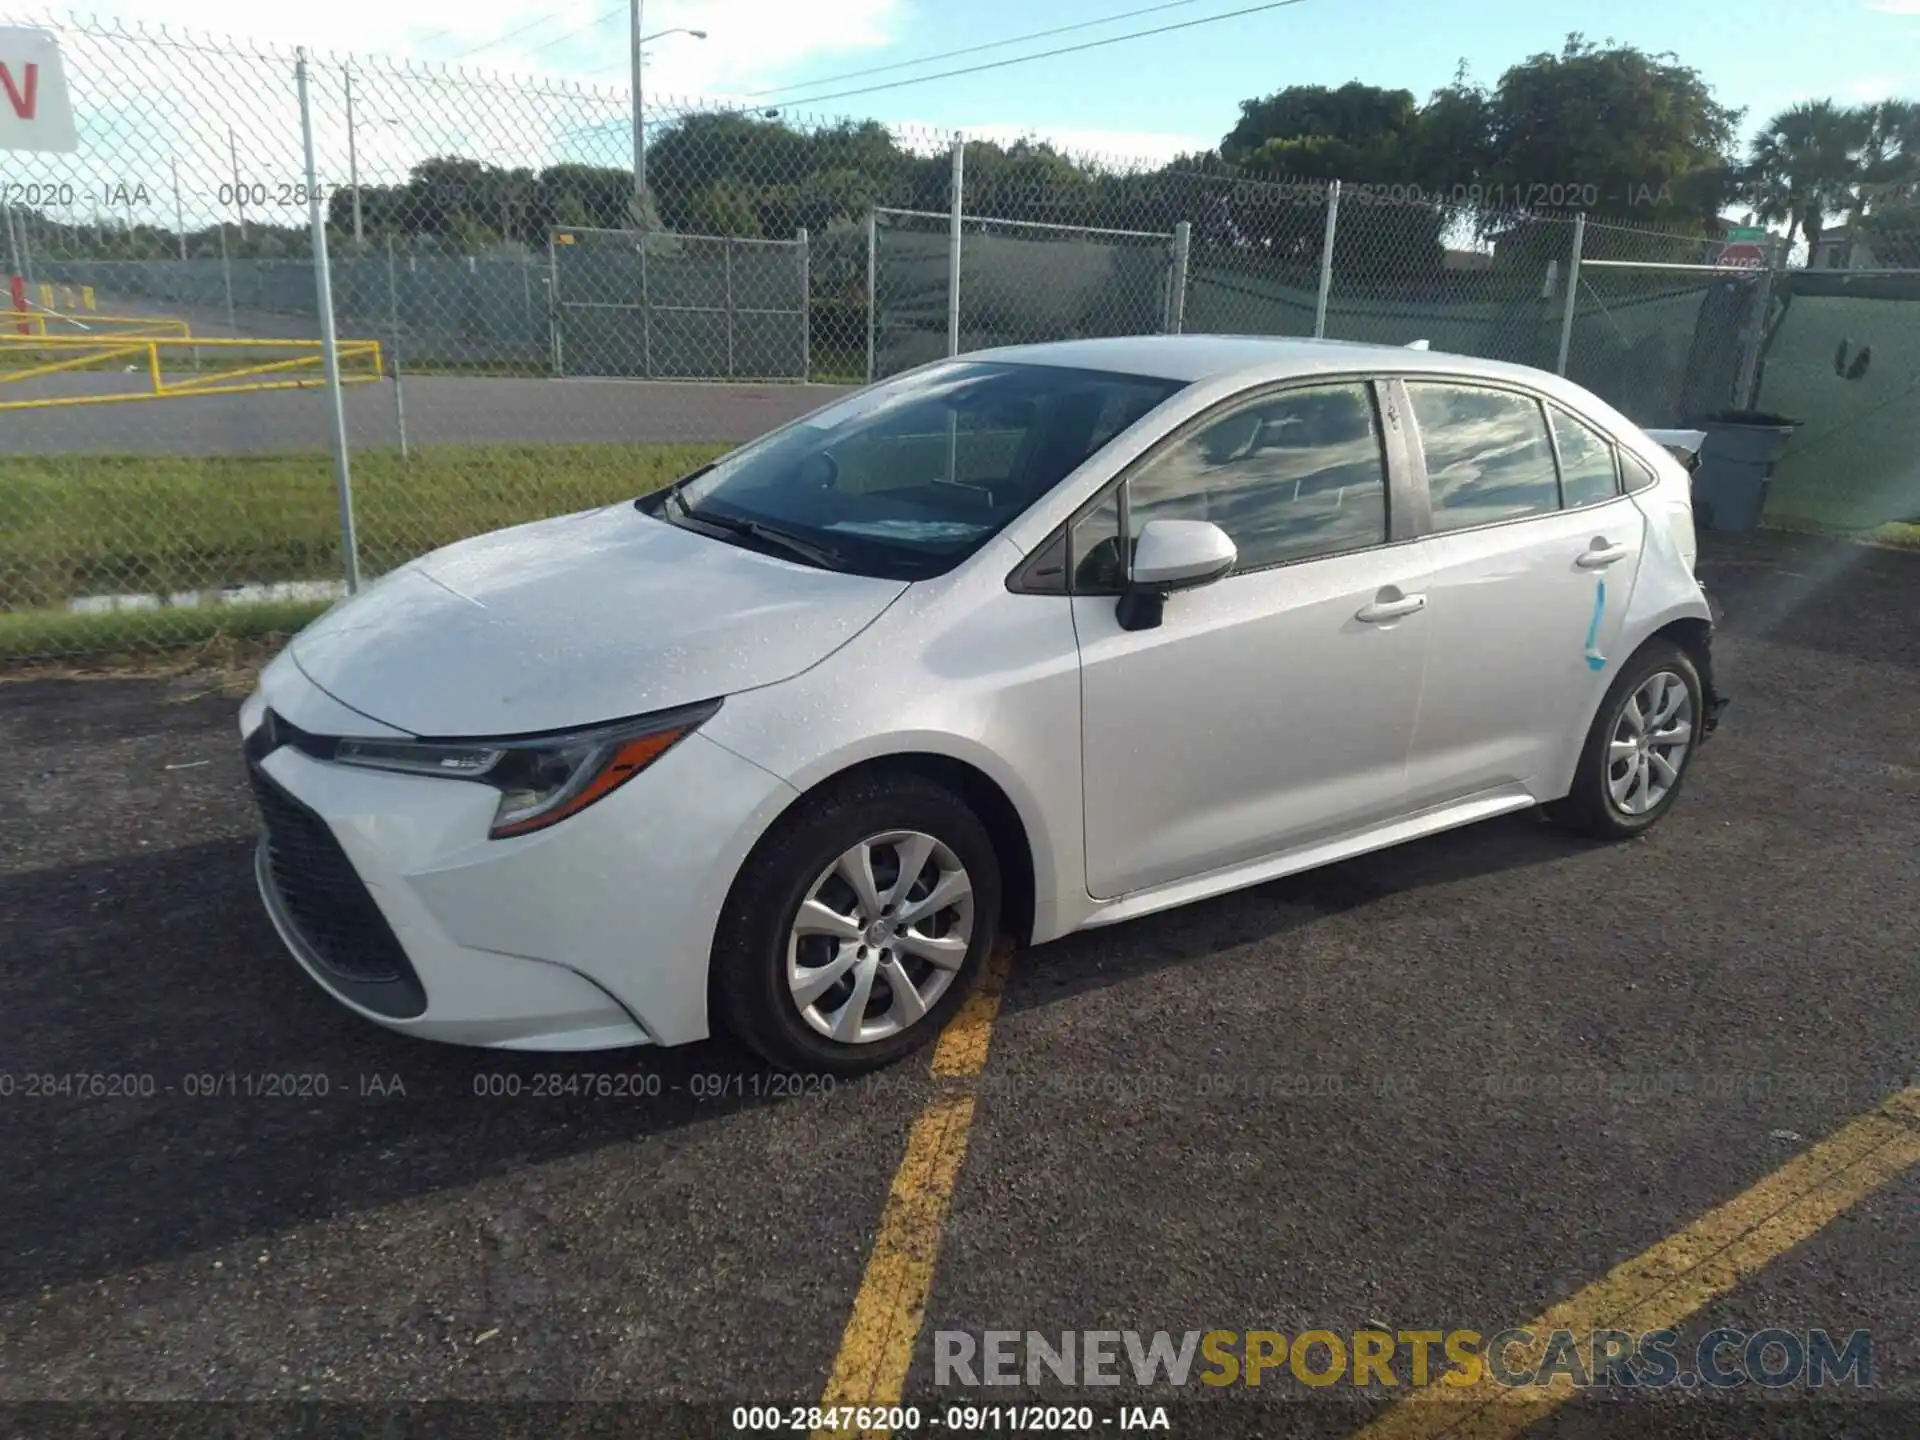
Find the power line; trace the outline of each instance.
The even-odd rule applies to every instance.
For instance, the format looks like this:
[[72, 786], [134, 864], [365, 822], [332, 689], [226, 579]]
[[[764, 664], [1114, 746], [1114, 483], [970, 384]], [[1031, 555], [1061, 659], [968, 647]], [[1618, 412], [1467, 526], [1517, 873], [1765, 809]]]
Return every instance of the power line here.
[[556, 18], [552, 13], [540, 15], [535, 21], [508, 32], [492, 40], [445, 58], [440, 63], [452, 63], [490, 49], [540, 26]]
[[1220, 14], [1034, 53], [933, 74], [822, 95], [802, 96], [788, 104], [809, 105], [896, 89], [943, 79], [998, 69], [1060, 55], [1079, 52], [1145, 37], [1202, 26], [1247, 15], [1300, 4], [1304, 0], [1268, 0], [1270, 2]]
[[821, 77], [809, 82], [799, 82], [746, 93], [745, 98], [755, 98], [897, 70], [1049, 37], [1194, 4], [1201, 0], [1170, 0], [1164, 3], [1085, 21], [953, 50], [932, 53], [913, 59]]
[[614, 18], [628, 13], [628, 6], [621, 5], [602, 14], [587, 24], [565, 32], [526, 52], [529, 55], [538, 54], [554, 46], [592, 30]]

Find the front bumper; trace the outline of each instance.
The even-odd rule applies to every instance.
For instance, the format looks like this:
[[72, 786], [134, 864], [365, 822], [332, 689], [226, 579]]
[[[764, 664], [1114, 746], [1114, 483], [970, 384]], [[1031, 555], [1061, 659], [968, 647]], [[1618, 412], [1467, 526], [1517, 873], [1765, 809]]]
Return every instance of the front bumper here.
[[[684, 1043], [707, 1035], [707, 971], [715, 921], [739, 862], [767, 816], [783, 807], [792, 793], [773, 776], [695, 733], [598, 804], [549, 829], [506, 841], [486, 838], [498, 794], [483, 784], [375, 771], [323, 761], [285, 745], [249, 757], [266, 831], [254, 867], [267, 912], [288, 949], [309, 975], [345, 1006], [395, 1031], [452, 1043], [547, 1051]], [[281, 674], [270, 701], [312, 715], [327, 708], [317, 697], [294, 694]], [[257, 695], [242, 712], [243, 734], [257, 732], [270, 702]]]

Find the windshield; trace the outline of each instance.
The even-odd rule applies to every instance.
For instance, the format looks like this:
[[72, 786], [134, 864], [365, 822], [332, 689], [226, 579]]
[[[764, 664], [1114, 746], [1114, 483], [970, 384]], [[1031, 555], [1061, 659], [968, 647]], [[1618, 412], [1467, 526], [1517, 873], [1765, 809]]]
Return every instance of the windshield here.
[[1109, 441], [1180, 388], [1183, 382], [1052, 366], [959, 361], [932, 367], [861, 391], [801, 422], [744, 448], [674, 487], [672, 503], [650, 496], [642, 507], [668, 521], [833, 568], [908, 580], [943, 573], [974, 552]]

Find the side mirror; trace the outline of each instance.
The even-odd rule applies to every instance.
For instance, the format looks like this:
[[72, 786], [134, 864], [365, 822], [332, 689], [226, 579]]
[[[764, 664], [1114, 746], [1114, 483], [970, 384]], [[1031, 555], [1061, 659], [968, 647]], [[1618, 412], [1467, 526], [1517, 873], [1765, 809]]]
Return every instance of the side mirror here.
[[1133, 553], [1130, 576], [1117, 608], [1117, 617], [1124, 630], [1152, 629], [1162, 622], [1165, 597], [1172, 592], [1204, 586], [1227, 576], [1237, 561], [1237, 549], [1230, 537], [1218, 526], [1206, 521], [1161, 519], [1149, 521], [1142, 529]]

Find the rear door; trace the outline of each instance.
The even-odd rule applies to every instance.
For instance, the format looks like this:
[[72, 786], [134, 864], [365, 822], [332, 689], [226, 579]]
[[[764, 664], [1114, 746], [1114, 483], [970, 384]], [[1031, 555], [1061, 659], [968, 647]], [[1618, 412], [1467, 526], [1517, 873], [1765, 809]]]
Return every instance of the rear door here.
[[1559, 774], [1569, 747], [1579, 743], [1609, 680], [1644, 541], [1645, 516], [1622, 491], [1614, 449], [1604, 436], [1557, 405], [1521, 388], [1475, 380], [1407, 377], [1403, 386], [1430, 515], [1429, 645], [1426, 675], [1408, 766], [1409, 803], [1425, 806]]

